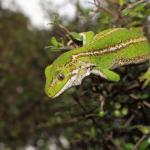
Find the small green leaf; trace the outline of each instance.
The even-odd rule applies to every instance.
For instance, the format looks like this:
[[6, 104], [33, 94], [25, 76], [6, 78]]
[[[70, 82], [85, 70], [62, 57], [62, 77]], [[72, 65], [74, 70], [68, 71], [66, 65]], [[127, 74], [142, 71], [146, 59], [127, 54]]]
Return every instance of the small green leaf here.
[[138, 97], [141, 97], [139, 98], [143, 100], [144, 99], [150, 98], [149, 97], [150, 95], [146, 93], [145, 93], [143, 94], [142, 94]]
[[124, 144], [124, 150], [132, 150], [134, 146], [132, 143], [126, 143], [128, 144]]
[[146, 126], [140, 126], [139, 129], [143, 134], [149, 134], [150, 132], [150, 128]]
[[126, 9], [121, 12], [123, 16], [128, 16], [130, 12], [130, 10], [128, 9]]
[[92, 137], [95, 137], [96, 135], [96, 129], [93, 125], [93, 127], [91, 127], [91, 129], [90, 133]]
[[63, 38], [60, 38], [60, 43], [59, 44], [61, 47], [66, 45], [65, 44], [65, 43]]
[[146, 150], [150, 149], [150, 138], [145, 139], [141, 144], [140, 143], [139, 150]]
[[119, 5], [121, 5], [121, 6], [125, 4], [126, 2], [126, 0], [119, 0]]
[[71, 37], [75, 40], [80, 41], [82, 41], [82, 39], [83, 41], [82, 36], [75, 32], [70, 32]]
[[52, 37], [50, 40], [50, 42], [53, 46], [58, 47], [59, 45], [59, 43], [55, 37]]

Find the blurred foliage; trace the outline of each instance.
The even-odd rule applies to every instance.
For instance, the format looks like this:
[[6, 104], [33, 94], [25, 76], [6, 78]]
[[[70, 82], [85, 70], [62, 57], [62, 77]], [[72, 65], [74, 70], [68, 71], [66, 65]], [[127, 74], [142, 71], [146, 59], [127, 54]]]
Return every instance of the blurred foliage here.
[[[150, 130], [150, 87], [143, 89], [140, 82], [138, 80], [138, 76], [147, 69], [148, 64], [133, 65], [126, 67], [122, 67], [116, 70], [121, 74], [121, 81], [117, 83], [112, 83], [93, 75], [85, 79], [82, 85], [78, 87], [72, 88], [56, 99], [50, 101], [46, 96], [44, 92], [44, 86], [45, 82], [44, 71], [45, 66], [51, 63], [55, 58], [66, 50], [74, 48], [82, 45], [80, 40], [83, 39], [78, 33], [89, 31], [93, 31], [96, 33], [102, 30], [112, 27], [125, 27], [129, 28], [136, 27], [140, 27], [147, 31], [145, 27], [150, 27], [147, 24], [147, 18], [150, 13], [150, 3], [147, 1], [132, 1], [120, 0], [92, 1], [93, 9], [85, 8], [77, 1], [73, 1], [77, 11], [75, 18], [71, 20], [64, 19], [57, 17], [56, 21], [51, 30], [44, 30], [34, 29], [27, 18], [20, 12], [14, 12], [0, 7], [0, 49], [1, 53], [0, 58], [0, 99], [1, 103], [0, 108], [0, 149], [20, 149], [24, 146], [28, 145], [32, 145], [41, 150], [54, 150], [54, 148], [65, 150], [130, 150], [134, 149], [145, 150], [150, 150], [150, 138], [149, 134]], [[52, 52], [48, 47], [56, 49], [60, 52]], [[70, 38], [74, 40], [68, 46]], [[50, 13], [51, 14], [56, 14], [52, 9]], [[64, 20], [67, 24], [64, 28]]]

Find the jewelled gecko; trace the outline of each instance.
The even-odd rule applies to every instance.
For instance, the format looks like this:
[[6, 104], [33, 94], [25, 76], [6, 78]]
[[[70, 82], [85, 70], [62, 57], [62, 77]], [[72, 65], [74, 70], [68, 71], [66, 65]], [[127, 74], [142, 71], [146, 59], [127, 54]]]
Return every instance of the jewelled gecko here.
[[[125, 28], [112, 28], [103, 31], [96, 35], [94, 37], [90, 42], [86, 44], [82, 47], [74, 49], [64, 53], [57, 58], [52, 64], [46, 67], [45, 71], [46, 79], [45, 92], [50, 98], [54, 98], [58, 96], [71, 87], [76, 86], [81, 84], [83, 79], [91, 74], [97, 75], [110, 81], [114, 81], [116, 82], [120, 80], [120, 75], [112, 70], [118, 67], [131, 64], [136, 64], [144, 62], [150, 60], [150, 46], [146, 38], [143, 34], [141, 30], [133, 29], [130, 30]], [[145, 81], [143, 86], [146, 86], [150, 81], [150, 68], [144, 75], [143, 74], [140, 78], [141, 81]]]

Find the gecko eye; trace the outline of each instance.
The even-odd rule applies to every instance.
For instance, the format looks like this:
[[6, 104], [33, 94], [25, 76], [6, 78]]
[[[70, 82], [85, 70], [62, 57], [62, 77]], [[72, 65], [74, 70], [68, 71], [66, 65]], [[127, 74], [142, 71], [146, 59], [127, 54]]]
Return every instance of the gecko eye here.
[[65, 76], [65, 75], [61, 73], [57, 75], [57, 79], [61, 81], [64, 80]]

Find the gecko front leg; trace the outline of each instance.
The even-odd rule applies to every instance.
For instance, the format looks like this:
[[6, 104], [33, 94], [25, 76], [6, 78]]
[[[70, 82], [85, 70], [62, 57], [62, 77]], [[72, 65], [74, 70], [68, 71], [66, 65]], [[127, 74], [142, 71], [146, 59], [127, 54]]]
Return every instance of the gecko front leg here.
[[102, 77], [103, 78], [107, 79], [107, 80], [116, 82], [120, 80], [120, 78], [119, 74], [118, 74], [115, 72], [111, 70], [107, 69], [99, 69], [98, 67], [94, 67], [91, 73]]

